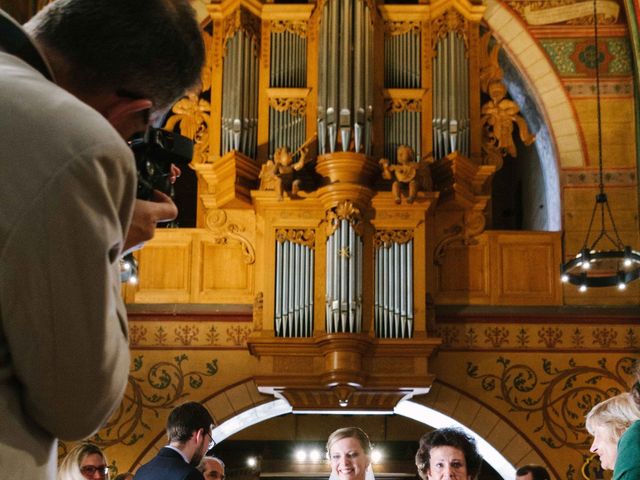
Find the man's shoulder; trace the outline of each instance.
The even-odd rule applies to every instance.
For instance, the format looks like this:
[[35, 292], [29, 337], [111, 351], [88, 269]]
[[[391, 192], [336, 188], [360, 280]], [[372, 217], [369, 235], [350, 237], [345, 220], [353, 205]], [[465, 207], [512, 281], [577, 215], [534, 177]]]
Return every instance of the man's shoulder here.
[[0, 100], [3, 110], [11, 115], [0, 115], [0, 125], [19, 136], [23, 135], [42, 136], [55, 143], [56, 138], [64, 139], [67, 143], [70, 136], [77, 143], [76, 148], [103, 143], [107, 143], [111, 146], [120, 144], [125, 149], [126, 145], [106, 119], [93, 108], [56, 84], [48, 80], [35, 70], [18, 58], [0, 51]]
[[179, 453], [169, 448], [162, 448], [156, 456], [137, 470], [134, 480], [202, 480], [203, 476], [196, 468], [185, 462]]

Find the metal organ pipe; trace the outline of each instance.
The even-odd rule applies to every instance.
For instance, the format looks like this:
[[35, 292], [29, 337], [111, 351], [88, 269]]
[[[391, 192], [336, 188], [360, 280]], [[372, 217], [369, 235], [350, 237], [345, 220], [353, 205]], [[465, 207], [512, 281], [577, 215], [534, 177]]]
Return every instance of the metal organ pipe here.
[[343, 219], [327, 240], [327, 255], [326, 262], [327, 268], [326, 283], [325, 287], [326, 291], [327, 333], [341, 332], [354, 333], [360, 332], [362, 327], [362, 240], [348, 220]]
[[326, 327], [327, 333], [333, 333], [332, 302], [333, 269], [333, 259], [335, 255], [334, 250], [334, 236], [332, 235], [327, 239], [326, 252], [326, 273], [325, 296], [326, 296], [325, 303], [325, 311]]
[[319, 153], [323, 154], [336, 151], [339, 135], [342, 151], [348, 151], [353, 138], [354, 150], [370, 153], [373, 103], [372, 46], [373, 39], [370, 13], [366, 0], [328, 0], [324, 5], [320, 28], [320, 36], [318, 62], [318, 113], [317, 111]]
[[[297, 88], [306, 86], [306, 37], [285, 30], [271, 33], [271, 67], [270, 86], [276, 88]], [[278, 110], [272, 105], [269, 110], [269, 156], [272, 157], [277, 147], [287, 146], [290, 151], [294, 151], [304, 143], [306, 135], [306, 122], [304, 114], [292, 114], [291, 110]], [[255, 146], [257, 139], [257, 123], [252, 130]]]
[[433, 103], [433, 148], [436, 159], [440, 159], [456, 150], [465, 156], [469, 156], [469, 143], [470, 139], [469, 130], [470, 119], [469, 94], [469, 71], [467, 50], [463, 37], [456, 32], [450, 30], [444, 38], [439, 39], [436, 45], [436, 56], [432, 62]]
[[381, 241], [375, 250], [375, 259], [374, 318], [374, 324], [377, 336], [383, 338], [406, 338], [412, 336], [414, 315], [413, 308], [413, 239], [405, 242], [394, 241], [386, 244]]
[[222, 155], [234, 149], [252, 158], [256, 155], [257, 128], [258, 71], [258, 63], [256, 39], [246, 34], [243, 30], [239, 30], [226, 42], [223, 69], [222, 139]]
[[313, 278], [314, 272], [313, 255], [313, 248], [306, 245], [286, 240], [282, 242], [276, 240], [275, 279], [275, 335], [283, 337], [301, 337], [313, 335]]

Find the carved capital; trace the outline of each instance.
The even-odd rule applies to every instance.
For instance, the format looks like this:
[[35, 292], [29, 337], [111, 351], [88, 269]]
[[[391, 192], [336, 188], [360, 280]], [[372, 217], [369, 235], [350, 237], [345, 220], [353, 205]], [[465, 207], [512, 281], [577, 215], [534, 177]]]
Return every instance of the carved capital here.
[[306, 112], [307, 103], [306, 98], [293, 98], [273, 97], [269, 99], [269, 103], [270, 107], [277, 111], [282, 112], [287, 111], [290, 115], [295, 116], [304, 116]]
[[421, 25], [419, 21], [386, 21], [384, 25], [385, 36], [397, 36], [402, 35], [408, 33], [416, 34], [420, 34], [421, 30]]
[[375, 232], [374, 241], [374, 245], [376, 249], [384, 247], [384, 248], [388, 248], [395, 244], [405, 244], [414, 239], [414, 234], [413, 230], [406, 230], [379, 230]]
[[226, 47], [227, 42], [231, 38], [240, 30], [244, 32], [252, 41], [255, 45], [259, 45], [260, 39], [261, 24], [260, 19], [244, 8], [240, 7], [224, 19], [223, 32], [224, 32], [223, 43]]
[[422, 112], [422, 102], [420, 99], [402, 98], [390, 98], [385, 100], [385, 115], [390, 116], [396, 113], [399, 113], [404, 111], [415, 112]]
[[300, 20], [272, 20], [269, 25], [271, 33], [281, 33], [288, 32], [299, 36], [303, 38], [306, 38], [308, 30], [308, 22]]
[[360, 236], [362, 228], [361, 222], [362, 218], [361, 213], [359, 208], [355, 207], [351, 201], [342, 201], [335, 207], [327, 211], [326, 219], [327, 225], [327, 235], [330, 236], [337, 230], [342, 220], [347, 220]]
[[435, 56], [437, 42], [446, 37], [449, 32], [453, 32], [463, 38], [465, 45], [468, 51], [469, 45], [468, 28], [469, 24], [468, 20], [457, 11], [452, 8], [444, 12], [443, 14], [432, 21], [432, 49]]
[[315, 230], [311, 229], [283, 229], [281, 228], [276, 230], [276, 242], [283, 243], [286, 241], [308, 247], [308, 248], [313, 249], [315, 248]]

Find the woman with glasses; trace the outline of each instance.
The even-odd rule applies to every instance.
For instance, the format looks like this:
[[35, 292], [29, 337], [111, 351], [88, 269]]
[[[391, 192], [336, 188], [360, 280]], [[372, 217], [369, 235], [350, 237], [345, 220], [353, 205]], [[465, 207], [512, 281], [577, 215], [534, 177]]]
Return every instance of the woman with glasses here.
[[108, 479], [109, 475], [109, 469], [105, 455], [99, 447], [91, 443], [83, 442], [73, 447], [64, 458], [60, 464], [58, 473], [57, 480], [101, 480]]

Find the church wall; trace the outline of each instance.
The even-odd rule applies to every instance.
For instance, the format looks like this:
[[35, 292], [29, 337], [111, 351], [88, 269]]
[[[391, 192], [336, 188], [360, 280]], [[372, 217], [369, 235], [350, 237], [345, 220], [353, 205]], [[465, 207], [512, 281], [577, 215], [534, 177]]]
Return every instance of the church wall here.
[[[628, 366], [640, 347], [640, 331], [636, 314], [594, 316], [580, 304], [636, 307], [640, 300], [640, 282], [631, 285], [624, 294], [611, 289], [591, 290], [586, 297], [570, 286], [562, 288], [545, 282], [545, 299], [529, 302], [516, 292], [502, 297], [488, 276], [469, 276], [469, 283], [452, 285], [454, 293], [439, 300], [429, 334], [442, 338], [443, 344], [429, 364], [437, 379], [430, 393], [416, 400], [446, 413], [486, 437], [514, 464], [536, 461], [544, 462], [559, 479], [577, 480], [588, 453], [589, 438], [583, 427], [584, 414], [598, 401], [627, 388], [631, 380]], [[107, 456], [121, 472], [145, 462], [164, 442], [163, 427], [170, 408], [186, 400], [202, 401], [220, 422], [273, 398], [259, 394], [253, 380], [261, 360], [249, 354], [245, 342], [258, 328], [249, 310], [261, 310], [261, 298], [253, 286], [255, 263], [261, 260], [252, 210], [215, 209], [202, 203], [199, 213], [201, 229], [162, 233], [139, 254], [145, 264], [168, 265], [176, 270], [143, 270], [140, 287], [126, 287], [125, 296], [130, 304], [130, 337], [132, 356], [130, 384], [120, 410], [93, 440], [106, 448]], [[593, 71], [587, 64], [591, 30], [589, 26], [552, 25], [533, 27], [517, 9], [525, 3], [489, 1], [489, 22], [530, 81], [551, 130], [562, 204], [547, 206], [560, 212], [565, 254], [577, 252], [585, 235], [597, 187], [597, 131]], [[627, 32], [621, 16], [619, 23], [602, 29], [605, 54], [602, 97], [603, 153], [607, 190], [621, 237], [629, 244], [639, 246], [638, 220], [637, 141], [631, 52], [626, 41]], [[541, 309], [499, 317], [493, 314], [470, 316], [440, 312], [437, 307], [457, 301], [462, 307], [484, 304], [513, 311], [513, 305], [537, 302]], [[466, 252], [476, 252], [501, 234], [485, 232]], [[462, 272], [484, 261], [476, 256], [465, 266], [463, 255], [448, 258]], [[154, 314], [137, 309], [135, 304], [159, 304]], [[184, 304], [206, 306], [197, 312], [179, 307]], [[201, 193], [211, 193], [212, 187], [200, 185]], [[558, 307], [576, 305], [571, 314]], [[182, 263], [176, 262], [176, 249], [181, 253]], [[558, 310], [544, 310], [553, 304]]]

